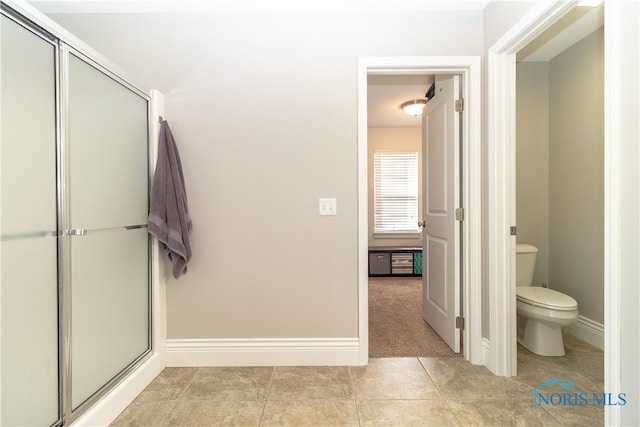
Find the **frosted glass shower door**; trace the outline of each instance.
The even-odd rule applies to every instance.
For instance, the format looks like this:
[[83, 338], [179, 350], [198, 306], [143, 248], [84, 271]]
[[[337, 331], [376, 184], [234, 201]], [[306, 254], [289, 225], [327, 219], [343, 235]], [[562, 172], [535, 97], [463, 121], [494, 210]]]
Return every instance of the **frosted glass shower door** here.
[[56, 126], [55, 79], [56, 47], [51, 42], [2, 15], [1, 20], [1, 117], [1, 240], [1, 372], [2, 388], [1, 392], [0, 425], [7, 426], [32, 425], [53, 425], [59, 418], [58, 365], [58, 291], [56, 185]]
[[70, 250], [71, 326], [71, 403], [74, 410], [150, 349], [149, 310], [149, 242], [146, 227], [148, 208], [148, 100], [113, 77], [73, 53], [68, 54], [68, 169]]

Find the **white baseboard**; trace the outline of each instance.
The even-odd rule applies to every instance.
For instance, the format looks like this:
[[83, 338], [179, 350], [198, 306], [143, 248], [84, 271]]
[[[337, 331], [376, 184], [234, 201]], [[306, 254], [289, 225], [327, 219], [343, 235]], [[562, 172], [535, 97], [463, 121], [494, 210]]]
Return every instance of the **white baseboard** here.
[[72, 422], [71, 426], [107, 426], [111, 424], [144, 389], [164, 368], [164, 356], [158, 353], [152, 355], [137, 369], [77, 419]]
[[576, 337], [603, 350], [604, 350], [604, 325], [600, 323], [580, 315], [576, 323], [565, 328], [565, 331]]
[[360, 347], [358, 338], [336, 338], [334, 339], [167, 339], [166, 349], [167, 367], [220, 366], [351, 366], [360, 365]]

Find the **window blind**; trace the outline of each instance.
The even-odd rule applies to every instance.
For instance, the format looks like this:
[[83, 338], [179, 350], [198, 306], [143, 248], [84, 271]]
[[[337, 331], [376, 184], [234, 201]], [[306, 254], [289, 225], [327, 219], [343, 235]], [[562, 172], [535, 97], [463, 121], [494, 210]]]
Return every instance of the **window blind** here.
[[374, 233], [395, 233], [418, 232], [418, 152], [383, 152], [375, 151], [374, 156]]

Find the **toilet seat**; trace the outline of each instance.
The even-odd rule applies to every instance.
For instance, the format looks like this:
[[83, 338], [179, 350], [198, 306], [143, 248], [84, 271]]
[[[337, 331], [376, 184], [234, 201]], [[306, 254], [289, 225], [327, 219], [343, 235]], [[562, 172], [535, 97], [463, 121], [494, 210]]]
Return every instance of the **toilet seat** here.
[[572, 297], [557, 291], [551, 289], [535, 286], [528, 286], [524, 287], [516, 287], [516, 298], [522, 302], [546, 309], [561, 311], [572, 311], [577, 309], [577, 302]]

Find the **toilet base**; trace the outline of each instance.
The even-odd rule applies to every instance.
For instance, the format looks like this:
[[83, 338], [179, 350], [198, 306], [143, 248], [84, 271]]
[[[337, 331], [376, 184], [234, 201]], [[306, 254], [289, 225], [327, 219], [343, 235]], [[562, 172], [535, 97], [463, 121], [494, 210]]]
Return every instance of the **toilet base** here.
[[542, 356], [565, 356], [565, 351], [562, 333], [562, 328], [559, 326], [555, 327], [551, 327], [546, 324], [533, 319], [518, 319], [525, 320], [524, 330], [522, 336], [518, 335], [518, 343], [519, 343], [533, 353]]

